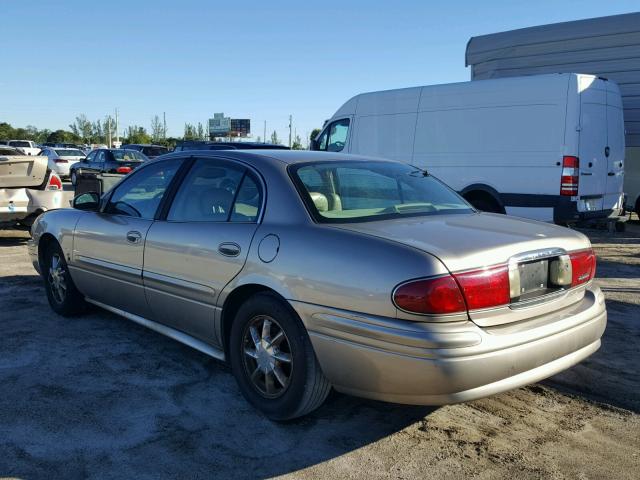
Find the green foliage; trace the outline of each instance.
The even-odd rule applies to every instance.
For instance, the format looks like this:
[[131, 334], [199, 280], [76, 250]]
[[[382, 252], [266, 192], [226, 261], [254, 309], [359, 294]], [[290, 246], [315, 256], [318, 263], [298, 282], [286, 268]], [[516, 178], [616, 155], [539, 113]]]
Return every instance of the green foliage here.
[[125, 133], [125, 138], [123, 139], [123, 143], [138, 144], [146, 144], [151, 143], [151, 137], [143, 127], [134, 125], [128, 127]]
[[198, 140], [197, 128], [192, 124], [188, 123], [185, 123], [184, 130], [184, 140]]
[[46, 139], [47, 142], [62, 143], [77, 143], [81, 142], [81, 138], [74, 133], [60, 129], [55, 131], [54, 131], [49, 134]]
[[280, 138], [279, 140], [276, 130], [275, 132], [275, 129], [271, 135], [271, 143], [274, 144], [280, 144]]
[[165, 137], [164, 124], [158, 115], [155, 115], [151, 120], [151, 135], [153, 142], [157, 144], [159, 142]]
[[298, 135], [296, 135], [293, 141], [292, 145], [292, 149], [295, 150], [303, 150], [304, 148], [304, 146], [302, 144], [302, 140], [300, 136]]
[[312, 141], [318, 136], [321, 131], [321, 129], [320, 128], [316, 128], [314, 129], [313, 129], [310, 135], [310, 141]]

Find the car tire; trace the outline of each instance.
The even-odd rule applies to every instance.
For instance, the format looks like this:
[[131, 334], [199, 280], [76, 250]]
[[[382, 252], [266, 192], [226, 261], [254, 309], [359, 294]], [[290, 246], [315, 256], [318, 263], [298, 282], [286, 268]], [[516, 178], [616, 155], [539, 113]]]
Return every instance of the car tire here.
[[54, 242], [49, 244], [46, 249], [42, 269], [46, 292], [49, 304], [56, 313], [63, 316], [73, 316], [83, 312], [87, 306], [83, 296], [77, 289], [70, 275], [64, 255], [58, 243]]
[[[323, 403], [330, 391], [331, 386], [321, 370], [308, 335], [300, 319], [288, 304], [273, 294], [259, 293], [247, 300], [239, 309], [232, 324], [228, 347], [231, 368], [243, 395], [252, 405], [270, 419], [276, 421], [285, 421], [302, 416], [316, 409]], [[264, 329], [265, 322], [269, 322], [269, 327]]]
[[499, 214], [503, 213], [499, 205], [494, 201], [484, 198], [474, 198], [468, 201], [478, 210], [483, 212], [494, 213], [499, 213]]

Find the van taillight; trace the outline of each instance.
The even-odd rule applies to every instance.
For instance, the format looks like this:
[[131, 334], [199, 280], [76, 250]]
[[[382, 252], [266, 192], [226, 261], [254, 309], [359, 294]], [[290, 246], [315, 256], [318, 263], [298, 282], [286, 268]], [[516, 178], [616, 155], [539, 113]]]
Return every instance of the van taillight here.
[[402, 310], [419, 314], [449, 314], [462, 312], [466, 312], [466, 307], [462, 293], [455, 279], [450, 275], [447, 275], [433, 278], [411, 281], [401, 285], [394, 290], [393, 299], [396, 306]]
[[573, 196], [578, 195], [579, 171], [579, 159], [574, 156], [563, 156], [563, 165], [561, 177], [561, 182], [560, 195], [565, 196]]
[[52, 173], [51, 172], [47, 186], [47, 190], [62, 190], [62, 184], [61, 180], [56, 174]]
[[454, 274], [454, 276], [461, 288], [469, 310], [488, 308], [509, 304], [511, 300], [510, 293], [510, 287], [508, 271], [508, 266], [502, 265], [496, 267], [492, 267]]
[[571, 286], [573, 287], [588, 282], [595, 276], [596, 264], [596, 257], [592, 249], [583, 250], [569, 253], [569, 256], [571, 260], [572, 268], [572, 279]]

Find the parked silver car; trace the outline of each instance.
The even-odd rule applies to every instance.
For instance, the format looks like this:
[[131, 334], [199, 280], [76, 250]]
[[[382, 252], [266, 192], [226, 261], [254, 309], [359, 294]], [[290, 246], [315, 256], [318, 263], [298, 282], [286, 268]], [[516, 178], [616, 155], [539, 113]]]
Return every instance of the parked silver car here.
[[246, 399], [276, 421], [300, 416], [318, 407], [331, 389], [370, 398], [413, 404], [447, 404], [480, 398], [546, 378], [581, 361], [597, 350], [607, 321], [603, 295], [593, 281], [596, 260], [587, 237], [572, 230], [543, 223], [475, 211], [467, 202], [428, 173], [406, 164], [331, 153], [290, 151], [202, 151], [173, 153], [139, 167], [101, 198], [89, 193], [76, 197], [73, 208], [44, 213], [34, 224], [29, 248], [35, 268], [42, 273], [52, 309], [63, 316], [80, 312], [86, 300], [228, 362]]

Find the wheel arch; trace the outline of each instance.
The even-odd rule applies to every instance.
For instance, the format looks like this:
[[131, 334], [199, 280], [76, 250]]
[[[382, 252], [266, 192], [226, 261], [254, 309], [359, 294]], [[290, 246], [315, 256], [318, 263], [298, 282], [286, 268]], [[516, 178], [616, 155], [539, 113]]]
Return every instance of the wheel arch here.
[[45, 271], [43, 270], [44, 260], [44, 256], [51, 244], [59, 244], [57, 238], [52, 234], [48, 232], [44, 232], [40, 237], [38, 241], [38, 263], [40, 267], [40, 271]]
[[274, 289], [262, 283], [246, 283], [237, 286], [228, 292], [224, 301], [221, 312], [221, 325], [220, 327], [221, 339], [225, 355], [228, 360], [228, 345], [231, 331], [231, 327], [236, 314], [241, 306], [250, 298], [259, 293], [268, 293], [273, 295], [291, 308], [292, 312], [298, 315], [293, 308], [283, 295]]
[[500, 193], [494, 188], [485, 184], [473, 184], [466, 187], [459, 192], [460, 195], [464, 197], [467, 201], [471, 202], [472, 199], [478, 199], [480, 198], [488, 200], [495, 203], [500, 210], [500, 213], [506, 214], [506, 210], [501, 198]]

